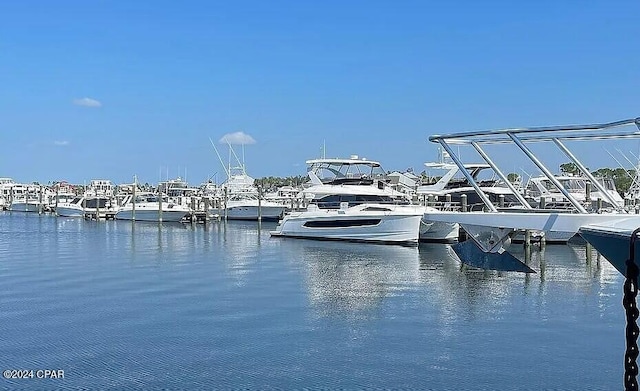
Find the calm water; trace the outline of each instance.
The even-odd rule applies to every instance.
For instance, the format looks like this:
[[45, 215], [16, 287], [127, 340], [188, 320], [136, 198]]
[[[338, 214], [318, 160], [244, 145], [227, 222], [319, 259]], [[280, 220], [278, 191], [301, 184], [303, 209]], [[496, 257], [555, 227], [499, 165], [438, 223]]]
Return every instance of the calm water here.
[[273, 224], [232, 223], [203, 226], [118, 222], [97, 222], [6, 212], [0, 214], [0, 369], [64, 369], [64, 379], [0, 379], [0, 389], [249, 389], [334, 388], [489, 389], [622, 389], [625, 320], [622, 305], [622, 277], [594, 252], [587, 258], [585, 246], [548, 246], [544, 252], [534, 251], [530, 264], [539, 274], [483, 272], [462, 268], [447, 245], [422, 245], [418, 248], [269, 238]]

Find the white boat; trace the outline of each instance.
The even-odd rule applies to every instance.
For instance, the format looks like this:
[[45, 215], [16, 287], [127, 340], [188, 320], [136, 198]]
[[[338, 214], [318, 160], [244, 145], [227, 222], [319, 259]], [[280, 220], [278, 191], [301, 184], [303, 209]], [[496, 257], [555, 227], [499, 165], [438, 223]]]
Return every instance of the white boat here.
[[[465, 211], [481, 211], [487, 208], [476, 191], [466, 178], [455, 178], [456, 174], [460, 173], [460, 169], [454, 162], [442, 162], [429, 162], [424, 164], [428, 170], [444, 170], [445, 172], [436, 183], [418, 186], [416, 193], [426, 202], [433, 203], [437, 209], [461, 210], [464, 206]], [[488, 170], [492, 167], [485, 163], [465, 163], [464, 168], [487, 196], [490, 201], [501, 208], [522, 208], [521, 204], [510, 188], [497, 178], [480, 179], [483, 172]]]
[[[424, 164], [428, 170], [444, 171], [443, 175], [435, 183], [418, 186], [416, 193], [425, 205], [433, 207], [439, 210], [452, 211], [466, 211], [483, 210], [485, 205], [475, 190], [466, 179], [454, 178], [461, 171], [456, 164], [445, 160], [444, 156], [439, 162], [428, 162]], [[520, 203], [509, 188], [501, 184], [499, 180], [493, 178], [480, 181], [478, 179], [482, 172], [491, 167], [485, 163], [476, 163], [474, 164], [465, 164], [464, 168], [474, 180], [478, 181], [480, 187], [491, 201], [504, 208], [522, 207]], [[450, 222], [436, 221], [430, 221], [426, 213], [423, 220], [425, 228], [420, 237], [422, 241], [440, 241], [453, 242], [458, 240], [459, 234], [459, 224]]]
[[283, 216], [286, 209], [285, 205], [281, 203], [266, 200], [261, 191], [255, 184], [255, 180], [247, 174], [244, 162], [244, 151], [242, 162], [237, 156], [230, 144], [229, 146], [229, 153], [234, 155], [237, 161], [238, 166], [232, 166], [230, 160], [228, 166], [225, 166], [219, 154], [218, 155], [227, 175], [227, 180], [217, 188], [218, 192], [216, 196], [212, 198], [212, 204], [207, 213], [212, 217], [223, 217], [234, 220], [252, 220], [277, 221]]
[[78, 196], [69, 202], [63, 203], [59, 203], [55, 210], [57, 216], [64, 217], [83, 217], [89, 215], [98, 215], [99, 218], [105, 218], [108, 214], [112, 214], [116, 212], [116, 209], [112, 203], [113, 199], [109, 197], [101, 196], [91, 196]]
[[23, 212], [42, 213], [48, 209], [47, 199], [50, 193], [48, 188], [38, 185], [23, 185], [15, 184], [10, 188], [11, 196], [11, 201], [8, 208], [9, 211]]
[[307, 161], [310, 182], [302, 192], [302, 198], [310, 201], [306, 211], [291, 212], [283, 218], [272, 235], [302, 238], [414, 244], [418, 242], [422, 216], [426, 207], [410, 205], [407, 194], [396, 191], [387, 186], [385, 182], [385, 173], [379, 162], [361, 159], [354, 155], [347, 159], [315, 159]]
[[210, 208], [208, 213], [212, 216], [225, 217], [232, 220], [250, 220], [277, 221], [283, 216], [286, 208], [283, 204], [262, 199], [259, 200], [257, 195], [252, 196], [247, 194], [241, 196], [234, 194], [226, 201], [226, 208]]
[[381, 204], [361, 204], [349, 207], [346, 202], [340, 209], [321, 209], [315, 205], [310, 205], [306, 211], [288, 213], [279, 223], [275, 230], [271, 232], [271, 236], [327, 240], [341, 240], [365, 242], [412, 245], [418, 244], [419, 229], [425, 208], [417, 206]]
[[160, 222], [180, 222], [191, 212], [190, 208], [170, 202], [165, 195], [160, 199], [157, 195], [150, 193], [135, 194], [135, 199], [133, 195], [125, 197], [124, 203], [115, 215], [115, 219], [120, 220]]
[[37, 213], [45, 211], [45, 203], [40, 201], [38, 198], [28, 197], [30, 198], [18, 198], [13, 200], [10, 204], [8, 208], [9, 211], [20, 212], [30, 212]]
[[[595, 210], [605, 208], [624, 207], [624, 200], [617, 191], [614, 182], [612, 178], [596, 178], [607, 194], [606, 196], [596, 188], [592, 190], [593, 186], [589, 178], [583, 176], [571, 175], [555, 175], [555, 178], [576, 200], [580, 201], [587, 210]], [[544, 175], [530, 178], [525, 189], [525, 195], [533, 200], [537, 206], [543, 209], [549, 209], [572, 208], [572, 204], [551, 181]], [[616, 203], [612, 205], [608, 199], [613, 199]], [[598, 209], [598, 199], [602, 205]]]

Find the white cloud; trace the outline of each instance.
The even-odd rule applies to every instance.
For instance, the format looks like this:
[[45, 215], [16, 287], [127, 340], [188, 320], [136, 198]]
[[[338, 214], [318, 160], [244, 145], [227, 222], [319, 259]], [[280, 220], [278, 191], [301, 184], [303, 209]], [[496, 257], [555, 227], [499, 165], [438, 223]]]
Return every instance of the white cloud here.
[[237, 144], [245, 145], [248, 144], [255, 144], [256, 140], [249, 135], [241, 131], [238, 132], [230, 133], [224, 135], [219, 141], [220, 143]]
[[67, 146], [71, 143], [69, 141], [63, 140], [61, 141], [54, 141], [54, 145], [57, 146]]
[[101, 107], [102, 103], [99, 101], [91, 98], [85, 97], [83, 98], [74, 99], [73, 102], [75, 105], [94, 108]]

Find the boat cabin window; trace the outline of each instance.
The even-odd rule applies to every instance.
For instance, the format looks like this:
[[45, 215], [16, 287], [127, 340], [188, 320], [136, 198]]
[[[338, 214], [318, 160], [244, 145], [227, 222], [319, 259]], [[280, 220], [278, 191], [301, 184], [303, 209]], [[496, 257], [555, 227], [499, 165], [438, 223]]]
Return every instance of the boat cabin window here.
[[340, 219], [338, 220], [320, 220], [308, 221], [303, 224], [304, 227], [313, 228], [341, 228], [354, 227], [369, 226], [378, 225], [382, 219]]
[[339, 209], [342, 202], [348, 202], [349, 207], [366, 203], [396, 204], [408, 204], [408, 200], [401, 200], [392, 198], [392, 197], [380, 195], [348, 195], [350, 194], [339, 195], [330, 195], [317, 199], [312, 200], [311, 203], [316, 204], [322, 209]]
[[108, 206], [109, 202], [110, 201], [106, 198], [89, 198], [84, 201], [84, 206], [87, 208], [94, 208], [92, 209], [99, 208], [105, 208]]

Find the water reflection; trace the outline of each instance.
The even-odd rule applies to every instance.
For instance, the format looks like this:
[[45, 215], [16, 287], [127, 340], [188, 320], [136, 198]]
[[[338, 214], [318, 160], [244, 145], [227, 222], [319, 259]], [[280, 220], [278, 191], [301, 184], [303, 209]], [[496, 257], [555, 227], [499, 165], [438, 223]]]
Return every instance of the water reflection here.
[[281, 242], [283, 247], [289, 248], [291, 261], [301, 268], [309, 300], [316, 314], [320, 316], [336, 316], [356, 319], [377, 317], [390, 298], [411, 291], [417, 295], [416, 300], [426, 303], [439, 313], [439, 317], [446, 323], [464, 319], [499, 317], [505, 306], [519, 296], [530, 296], [540, 303], [561, 291], [570, 290], [585, 295], [602, 294], [620, 281], [619, 275], [609, 263], [602, 260], [595, 251], [591, 250], [585, 245], [557, 245], [531, 248], [527, 255], [523, 246], [515, 246], [511, 251], [520, 259], [527, 257], [527, 264], [538, 272], [531, 274], [479, 270], [465, 266], [459, 260], [449, 245], [439, 244], [422, 244], [417, 248], [299, 240]]
[[259, 223], [251, 221], [222, 220], [210, 224], [209, 229], [221, 252], [219, 259], [224, 262], [229, 271], [229, 275], [233, 277], [236, 286], [243, 286], [247, 284], [252, 273], [257, 272], [259, 263], [265, 258], [264, 252], [268, 250], [263, 247], [263, 236], [269, 237], [269, 230], [274, 228], [276, 224], [263, 223]]
[[498, 317], [502, 312], [501, 308], [523, 294], [534, 298], [532, 304], [540, 305], [551, 298], [553, 300], [562, 300], [561, 294], [568, 290], [581, 293], [584, 297], [605, 295], [611, 291], [611, 285], [620, 283], [621, 279], [614, 267], [607, 262], [585, 244], [556, 245], [543, 247], [532, 246], [528, 251], [522, 246], [514, 246], [509, 250], [520, 259], [527, 259], [527, 264], [538, 272], [531, 274], [478, 270], [462, 265], [449, 245], [430, 244], [420, 246], [420, 282], [429, 289], [431, 299], [437, 302], [440, 315], [445, 323], [456, 322], [459, 318], [472, 319], [479, 317]]
[[400, 294], [409, 287], [415, 284], [419, 277], [418, 249], [397, 246], [365, 245], [352, 243], [326, 242], [299, 240], [295, 244], [299, 251], [295, 261], [301, 265], [310, 302], [319, 316], [335, 315], [359, 318], [376, 316], [376, 310], [385, 298]]

